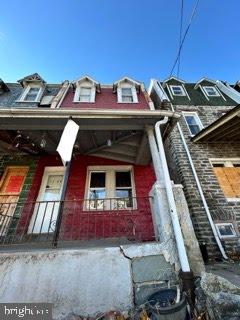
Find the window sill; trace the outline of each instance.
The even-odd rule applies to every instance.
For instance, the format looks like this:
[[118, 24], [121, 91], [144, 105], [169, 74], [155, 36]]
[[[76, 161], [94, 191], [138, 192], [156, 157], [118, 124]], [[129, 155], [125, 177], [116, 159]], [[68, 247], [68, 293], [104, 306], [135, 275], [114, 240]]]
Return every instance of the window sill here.
[[17, 103], [40, 103], [40, 100], [35, 101], [31, 101], [19, 100], [14, 101]]
[[237, 239], [240, 237], [237, 235], [234, 235], [230, 236], [224, 236], [218, 237], [222, 240], [227, 240], [231, 239], [232, 240]]
[[227, 202], [234, 202], [235, 203], [236, 202], [240, 202], [240, 198], [226, 198]]
[[116, 102], [119, 104], [138, 104], [140, 102]]
[[86, 104], [91, 103], [95, 103], [95, 101], [84, 102], [82, 101], [71, 101], [75, 104], [77, 104], [81, 103], [85, 104], [86, 102]]

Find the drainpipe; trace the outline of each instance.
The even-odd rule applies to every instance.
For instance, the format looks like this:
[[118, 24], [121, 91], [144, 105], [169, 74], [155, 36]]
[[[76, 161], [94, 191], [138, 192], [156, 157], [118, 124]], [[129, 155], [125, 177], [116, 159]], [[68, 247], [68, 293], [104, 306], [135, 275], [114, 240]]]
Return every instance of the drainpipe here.
[[181, 268], [183, 273], [190, 273], [190, 268], [185, 247], [181, 228], [178, 217], [177, 210], [174, 198], [173, 190], [172, 189], [172, 185], [168, 169], [162, 138], [160, 130], [160, 126], [167, 123], [169, 117], [164, 117], [164, 119], [159, 121], [155, 124], [155, 128], [156, 138], [158, 146], [159, 155], [163, 172], [164, 181], [166, 189], [167, 196], [171, 217], [172, 222], [175, 236], [178, 252]]
[[[217, 244], [222, 255], [224, 259], [228, 259], [228, 258], [225, 253], [224, 249], [218, 236], [215, 225], [212, 219], [211, 214], [204, 195], [203, 192], [198, 176], [189, 151], [188, 147], [181, 128], [179, 124], [180, 123], [177, 123], [177, 127], [180, 134], [181, 139], [188, 158], [197, 186], [203, 205], [206, 212], [207, 216], [209, 222], [214, 236]], [[174, 111], [173, 107], [171, 104], [172, 111]]]

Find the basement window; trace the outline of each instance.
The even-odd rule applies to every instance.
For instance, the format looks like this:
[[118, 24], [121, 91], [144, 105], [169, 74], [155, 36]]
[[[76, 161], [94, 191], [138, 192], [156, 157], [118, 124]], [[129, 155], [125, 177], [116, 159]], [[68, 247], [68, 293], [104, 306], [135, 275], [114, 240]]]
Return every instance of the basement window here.
[[228, 201], [240, 201], [240, 160], [236, 159], [210, 159], [215, 175], [224, 194]]
[[103, 167], [104, 166], [90, 167], [89, 166], [86, 184], [85, 203], [85, 210], [116, 210], [131, 209], [136, 208], [135, 193], [132, 168], [131, 166], [118, 166], [114, 167], [110, 166]]
[[187, 125], [191, 136], [193, 136], [197, 134], [197, 133], [203, 129], [203, 126], [199, 118], [197, 113], [195, 112], [184, 112], [183, 115], [185, 119]]
[[232, 223], [217, 223], [215, 224], [216, 226], [217, 232], [220, 238], [228, 238], [235, 237], [237, 236], [236, 232]]

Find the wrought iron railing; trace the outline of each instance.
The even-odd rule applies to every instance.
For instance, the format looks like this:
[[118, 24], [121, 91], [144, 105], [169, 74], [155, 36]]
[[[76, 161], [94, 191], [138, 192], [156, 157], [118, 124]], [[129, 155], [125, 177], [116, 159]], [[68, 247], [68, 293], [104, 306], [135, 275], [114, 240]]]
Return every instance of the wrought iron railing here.
[[56, 247], [60, 242], [78, 241], [85, 240], [116, 239], [126, 241], [134, 241], [138, 242], [155, 240], [154, 234], [149, 197], [134, 197], [130, 198], [85, 199], [77, 200], [53, 201], [17, 202], [0, 203], [0, 246], [15, 244], [30, 244], [47, 243]]

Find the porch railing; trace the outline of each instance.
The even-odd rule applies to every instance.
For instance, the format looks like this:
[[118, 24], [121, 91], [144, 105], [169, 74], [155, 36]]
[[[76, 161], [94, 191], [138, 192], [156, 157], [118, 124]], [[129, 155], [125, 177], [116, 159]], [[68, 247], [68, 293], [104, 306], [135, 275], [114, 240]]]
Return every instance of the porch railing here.
[[[132, 242], [152, 241], [155, 239], [152, 220], [149, 197], [132, 197], [130, 198], [84, 199], [59, 201], [59, 200], [27, 202], [16, 202], [0, 203], [0, 246], [22, 244], [30, 244], [47, 243], [50, 245], [71, 242], [81, 242], [85, 240], [97, 240], [106, 239], [113, 241]], [[60, 227], [57, 231], [56, 222], [58, 217], [61, 212], [62, 216]]]

